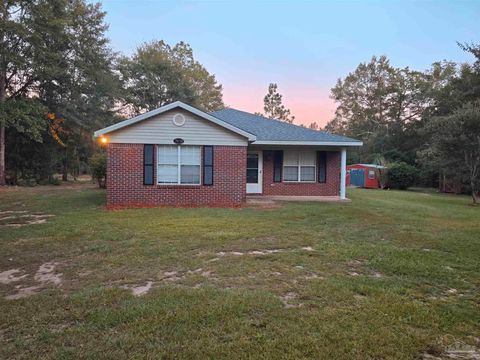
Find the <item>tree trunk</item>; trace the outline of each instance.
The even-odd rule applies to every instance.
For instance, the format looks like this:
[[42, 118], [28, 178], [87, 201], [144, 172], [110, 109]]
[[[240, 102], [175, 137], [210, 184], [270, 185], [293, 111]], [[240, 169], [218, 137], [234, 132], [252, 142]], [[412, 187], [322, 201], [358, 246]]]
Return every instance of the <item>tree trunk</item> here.
[[[0, 186], [5, 185], [6, 183], [5, 153], [5, 124], [0, 124]], [[6, 69], [7, 69], [5, 56], [3, 54], [0, 60], [0, 107], [6, 100], [6, 85], [7, 87]], [[6, 20], [7, 16], [7, 5], [1, 2], [0, 12], [2, 20]], [[5, 45], [5, 33], [3, 28], [0, 33], [0, 45], [3, 49]]]
[[[0, 186], [5, 185], [6, 183], [5, 159], [5, 126], [0, 126]], [[6, 81], [4, 73], [0, 73], [0, 106], [5, 102], [6, 98], [6, 94], [5, 83]]]
[[473, 205], [477, 205], [478, 203], [477, 192], [478, 190], [475, 185], [475, 182], [472, 178], [471, 183], [471, 189], [472, 195]]
[[65, 147], [65, 155], [63, 167], [62, 180], [63, 181], [68, 181], [68, 149], [66, 145]]
[[1, 186], [6, 184], [5, 169], [5, 127], [1, 125], [0, 130], [0, 186]]

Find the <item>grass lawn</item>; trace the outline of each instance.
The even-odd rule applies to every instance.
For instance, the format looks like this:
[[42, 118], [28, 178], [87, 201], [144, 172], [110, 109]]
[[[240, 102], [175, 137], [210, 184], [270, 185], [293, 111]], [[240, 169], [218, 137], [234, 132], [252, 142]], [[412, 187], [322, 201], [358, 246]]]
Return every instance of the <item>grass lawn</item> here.
[[[348, 190], [352, 203], [285, 203], [276, 208], [206, 209], [137, 209], [117, 211], [104, 211], [105, 192], [84, 185], [0, 190], [0, 358], [122, 359], [131, 358], [232, 359], [236, 358], [413, 359], [425, 357], [446, 357], [458, 350], [466, 356], [479, 356], [480, 338], [480, 208], [468, 206], [471, 198], [430, 193], [363, 190]], [[144, 294], [135, 297], [132, 290]]]

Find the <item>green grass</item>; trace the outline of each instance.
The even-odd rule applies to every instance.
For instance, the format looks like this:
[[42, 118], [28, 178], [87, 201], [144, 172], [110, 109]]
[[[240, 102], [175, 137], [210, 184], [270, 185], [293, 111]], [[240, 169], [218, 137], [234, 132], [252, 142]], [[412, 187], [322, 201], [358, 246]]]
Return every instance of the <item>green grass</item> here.
[[[133, 358], [232, 359], [236, 358], [415, 359], [426, 353], [437, 355], [457, 345], [479, 347], [480, 300], [480, 209], [470, 206], [468, 197], [442, 195], [430, 193], [363, 190], [348, 190], [352, 203], [285, 203], [279, 208], [203, 209], [137, 209], [117, 211], [104, 211], [105, 192], [90, 187], [68, 186], [0, 190], [0, 211], [19, 210], [55, 215], [47, 219], [47, 223], [14, 227], [5, 226], [10, 220], [0, 220], [0, 272], [18, 268], [30, 275], [16, 283], [0, 284], [0, 358], [120, 359]], [[36, 284], [33, 275], [45, 262], [58, 262], [56, 271], [62, 273], [62, 286], [49, 285], [35, 295], [17, 300], [4, 299], [22, 287]], [[153, 282], [152, 290], [140, 297], [135, 297], [124, 286], [144, 285], [148, 280]], [[263, 251], [268, 249], [283, 251], [264, 255], [251, 255], [248, 251]], [[164, 273], [175, 271], [176, 278]], [[242, 252], [242, 257], [228, 252]], [[313, 252], [301, 247], [313, 247]]]

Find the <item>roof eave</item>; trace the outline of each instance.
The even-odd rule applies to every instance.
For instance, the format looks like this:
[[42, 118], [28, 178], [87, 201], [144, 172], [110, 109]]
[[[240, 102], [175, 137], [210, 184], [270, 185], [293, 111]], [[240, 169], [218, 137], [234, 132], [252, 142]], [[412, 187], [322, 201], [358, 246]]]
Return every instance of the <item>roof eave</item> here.
[[177, 101], [159, 108], [137, 116], [99, 130], [94, 132], [94, 137], [99, 137], [147, 119], [173, 109], [179, 107], [196, 115], [212, 122], [233, 132], [245, 137], [250, 141], [256, 141], [256, 135], [249, 133], [213, 116], [191, 106], [179, 101]]
[[267, 140], [263, 141], [262, 140], [253, 142], [253, 144], [258, 145], [306, 145], [329, 146], [333, 146], [352, 147], [356, 147], [363, 146], [363, 141], [350, 141], [346, 142], [342, 141], [283, 141], [285, 140], [279, 141], [269, 141]]

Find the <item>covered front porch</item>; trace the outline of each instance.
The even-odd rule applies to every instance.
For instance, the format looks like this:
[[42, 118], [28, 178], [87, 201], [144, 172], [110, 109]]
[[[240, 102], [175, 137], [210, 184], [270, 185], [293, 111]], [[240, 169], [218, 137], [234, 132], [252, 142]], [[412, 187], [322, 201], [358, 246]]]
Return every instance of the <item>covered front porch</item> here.
[[304, 145], [296, 144], [288, 145], [266, 144], [258, 145], [254, 144], [247, 147], [247, 153], [246, 186], [247, 202], [264, 201], [313, 201], [334, 202], [346, 200], [346, 147], [334, 146]]

